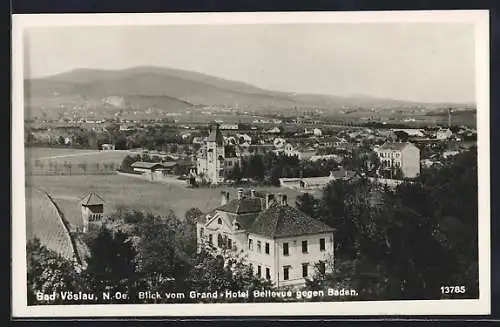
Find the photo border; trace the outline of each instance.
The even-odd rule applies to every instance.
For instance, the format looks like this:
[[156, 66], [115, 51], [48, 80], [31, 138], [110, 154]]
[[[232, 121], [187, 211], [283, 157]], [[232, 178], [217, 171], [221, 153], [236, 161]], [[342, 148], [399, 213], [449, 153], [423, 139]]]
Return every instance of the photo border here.
[[[96, 317], [207, 316], [211, 317], [226, 316], [306, 316], [425, 315], [485, 315], [491, 313], [490, 188], [489, 99], [489, 12], [485, 10], [438, 10], [434, 11], [373, 11], [351, 12], [298, 12], [220, 13], [82, 14], [43, 14], [13, 15], [12, 20], [12, 143], [12, 259], [12, 306], [12, 317]], [[478, 148], [478, 197], [481, 201], [478, 210], [479, 282], [479, 300], [426, 300], [289, 303], [201, 304], [116, 304], [94, 305], [58, 305], [26, 306], [26, 220], [16, 217], [26, 217], [24, 158], [24, 141], [23, 68], [23, 30], [28, 27], [43, 26], [124, 26], [234, 24], [281, 24], [360, 23], [383, 23], [470, 23], [475, 25], [475, 59]], [[119, 312], [133, 313], [126, 315], [118, 315]]]

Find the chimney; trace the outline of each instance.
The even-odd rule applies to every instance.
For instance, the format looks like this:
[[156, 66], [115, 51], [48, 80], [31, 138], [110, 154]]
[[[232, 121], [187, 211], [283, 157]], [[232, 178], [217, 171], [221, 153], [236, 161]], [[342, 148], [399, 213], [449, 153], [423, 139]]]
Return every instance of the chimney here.
[[221, 205], [225, 205], [228, 201], [229, 203], [229, 192], [225, 191], [222, 191], [221, 194]]
[[238, 200], [241, 200], [243, 197], [243, 190], [244, 189], [240, 188], [238, 190]]
[[255, 198], [255, 191], [256, 193], [255, 189], [251, 189], [250, 192], [251, 198]]
[[270, 206], [274, 200], [275, 198], [273, 194], [266, 194], [266, 209], [270, 207]]

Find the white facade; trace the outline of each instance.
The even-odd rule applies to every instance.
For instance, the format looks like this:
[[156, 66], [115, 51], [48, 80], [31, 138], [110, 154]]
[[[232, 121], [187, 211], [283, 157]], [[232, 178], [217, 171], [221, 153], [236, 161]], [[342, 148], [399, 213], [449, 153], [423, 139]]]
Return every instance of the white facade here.
[[322, 136], [322, 132], [321, 129], [317, 128], [314, 128], [313, 131], [313, 135], [317, 137], [318, 137]]
[[[263, 201], [263, 206], [261, 212], [257, 212], [238, 214], [224, 211], [223, 206], [206, 215], [203, 220], [197, 222], [197, 238], [199, 246], [205, 246], [209, 244], [216, 248], [231, 249], [244, 257], [256, 276], [269, 280], [276, 286], [304, 286], [306, 278], [312, 278], [316, 272], [316, 264], [327, 273], [333, 270], [334, 240], [333, 230], [327, 226], [320, 232], [291, 235], [271, 236], [258, 233], [247, 222], [254, 221], [266, 213], [266, 205]], [[271, 205], [278, 206], [287, 204], [279, 204], [273, 201]], [[241, 221], [246, 221], [247, 225], [241, 225]], [[229, 201], [223, 197], [223, 204]]]
[[448, 139], [453, 136], [453, 132], [449, 129], [441, 129], [436, 132], [436, 139], [440, 140], [444, 140]]
[[411, 143], [387, 143], [374, 150], [378, 155], [381, 162], [381, 170], [387, 169], [392, 170], [397, 169], [401, 169], [402, 177], [409, 178], [416, 178], [420, 173], [420, 149]]

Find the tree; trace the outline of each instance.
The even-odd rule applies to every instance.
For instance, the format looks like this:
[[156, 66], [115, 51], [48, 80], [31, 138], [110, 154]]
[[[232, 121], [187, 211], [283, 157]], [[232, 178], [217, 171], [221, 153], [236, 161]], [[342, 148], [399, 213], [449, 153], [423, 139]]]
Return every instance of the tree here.
[[138, 267], [141, 273], [154, 281], [158, 283], [165, 278], [172, 278], [178, 280], [182, 280], [186, 275], [189, 268], [189, 257], [182, 246], [183, 242], [181, 230], [182, 226], [181, 222], [171, 213], [164, 217], [158, 217], [151, 214], [146, 214], [143, 221], [136, 225], [135, 232], [139, 239], [138, 245]]
[[315, 198], [309, 193], [305, 193], [296, 197], [296, 206], [299, 210], [308, 215], [314, 218], [318, 218], [321, 214], [320, 209], [321, 211], [321, 202], [320, 200]]
[[138, 160], [134, 158], [129, 155], [127, 155], [122, 161], [120, 168], [120, 171], [127, 172], [132, 172], [133, 170], [134, 169], [130, 166], [134, 163]]
[[467, 285], [465, 294], [455, 294], [454, 297], [471, 298], [478, 295], [477, 246], [477, 157], [473, 150], [461, 156], [449, 167], [431, 170], [412, 183], [406, 182], [391, 190], [363, 180], [345, 185], [334, 182], [325, 188], [322, 200], [324, 210], [320, 219], [327, 221], [336, 229], [336, 248], [335, 271], [315, 278], [308, 284], [308, 288], [335, 287], [342, 283], [358, 290], [362, 299], [438, 299], [443, 297], [440, 290], [441, 285], [457, 282]]
[[243, 258], [233, 251], [227, 250], [217, 254], [211, 248], [205, 248], [195, 255], [193, 267], [189, 272], [188, 278], [188, 285], [190, 289], [194, 289], [200, 292], [223, 292], [230, 291], [234, 292], [248, 290], [250, 298], [236, 298], [200, 299], [199, 302], [269, 302], [270, 298], [253, 298], [253, 290], [268, 290], [273, 288], [271, 282], [258, 277], [254, 275], [252, 270], [244, 258]]
[[83, 290], [74, 262], [65, 258], [53, 251], [42, 245], [38, 239], [28, 241], [26, 248], [27, 252], [27, 277], [28, 305], [41, 304], [64, 304], [64, 301], [59, 296], [53, 301], [37, 300], [36, 293], [49, 294], [64, 292], [69, 292]]
[[137, 254], [132, 242], [131, 237], [122, 231], [112, 231], [105, 226], [103, 226], [94, 240], [90, 243], [90, 257], [87, 262], [86, 276], [89, 282], [89, 288], [93, 291], [97, 293], [108, 291], [113, 292], [119, 291], [131, 294], [135, 285], [136, 275], [136, 266], [135, 259]]

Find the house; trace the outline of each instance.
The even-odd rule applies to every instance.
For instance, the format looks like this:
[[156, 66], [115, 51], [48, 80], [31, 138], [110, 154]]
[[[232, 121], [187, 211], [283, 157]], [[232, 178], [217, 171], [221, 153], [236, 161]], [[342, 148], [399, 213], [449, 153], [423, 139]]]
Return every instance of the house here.
[[404, 132], [409, 135], [407, 136], [414, 137], [424, 137], [425, 135], [423, 130], [421, 129], [394, 129], [391, 131], [396, 132]]
[[82, 219], [83, 223], [82, 230], [85, 234], [87, 232], [89, 227], [89, 223], [99, 222], [102, 221], [103, 216], [104, 212], [104, 200], [101, 196], [94, 192], [91, 192], [80, 200], [81, 208]]
[[219, 128], [222, 130], [238, 130], [238, 125], [237, 123], [231, 124], [228, 123], [224, 124], [220, 124]]
[[316, 137], [321, 137], [323, 133], [322, 133], [321, 129], [318, 128], [314, 128], [313, 131], [313, 135]]
[[307, 159], [310, 161], [315, 162], [321, 160], [334, 160], [338, 163], [342, 162], [343, 161], [343, 157], [337, 154], [330, 154], [326, 155], [313, 155]]
[[281, 132], [280, 128], [278, 127], [274, 127], [266, 131], [267, 133], [274, 134], [280, 134]]
[[354, 171], [345, 170], [342, 166], [341, 168], [336, 171], [331, 171], [329, 175], [330, 176], [313, 177], [287, 178], [279, 178], [280, 186], [300, 190], [309, 190], [322, 189], [331, 182], [337, 180], [351, 180], [358, 174]]
[[246, 143], [251, 144], [252, 140], [252, 138], [247, 134], [237, 134], [236, 136], [238, 140], [238, 143], [241, 144]]
[[102, 144], [101, 147], [102, 151], [111, 151], [115, 150], [115, 145], [113, 144]]
[[207, 246], [213, 248], [216, 252], [220, 250], [229, 250], [239, 253], [244, 256], [256, 276], [264, 278], [272, 282], [277, 287], [284, 286], [299, 287], [305, 285], [305, 279], [313, 277], [317, 263], [322, 271], [332, 271], [331, 260], [334, 254], [334, 229], [320, 221], [312, 218], [288, 204], [286, 194], [257, 196], [253, 189], [248, 197], [243, 195], [243, 190], [239, 188], [237, 198], [230, 200], [228, 192], [222, 191], [221, 205], [212, 211], [200, 217], [196, 222], [197, 230], [197, 242], [199, 249]]
[[420, 149], [413, 144], [408, 142], [396, 142], [394, 143], [385, 143], [381, 146], [374, 149], [378, 156], [381, 162], [381, 172], [385, 173], [391, 178], [396, 178], [399, 170], [401, 171], [401, 177], [408, 178], [416, 178], [420, 173]]
[[436, 133], [436, 139], [440, 140], [444, 140], [448, 139], [453, 136], [453, 132], [450, 129], [446, 128], [448, 129], [439, 129]]
[[448, 151], [444, 151], [442, 155], [443, 158], [446, 159], [450, 157], [452, 157], [457, 155], [461, 152], [460, 151], [454, 150], [446, 150]]

